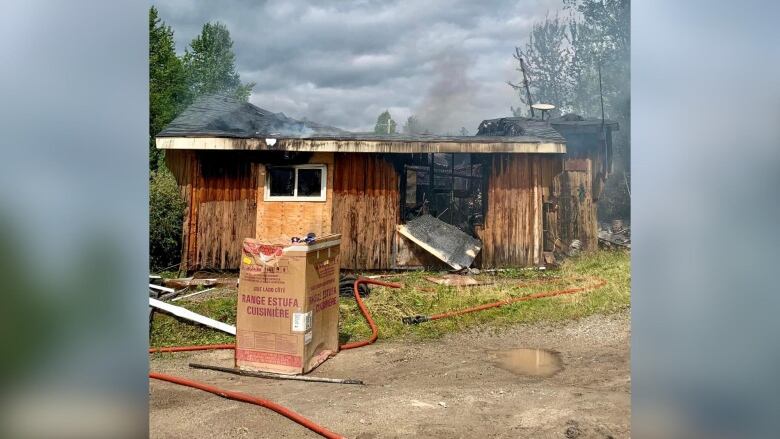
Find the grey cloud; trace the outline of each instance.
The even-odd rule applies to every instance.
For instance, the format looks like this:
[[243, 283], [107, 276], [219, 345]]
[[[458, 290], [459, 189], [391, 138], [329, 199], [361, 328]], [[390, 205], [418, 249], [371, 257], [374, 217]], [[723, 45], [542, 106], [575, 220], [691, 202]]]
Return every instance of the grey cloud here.
[[238, 70], [243, 80], [257, 83], [250, 100], [256, 105], [297, 118], [305, 118], [354, 130], [371, 130], [379, 112], [388, 109], [400, 124], [411, 114], [417, 114], [441, 131], [457, 131], [462, 125], [473, 132], [481, 119], [509, 114], [509, 106], [519, 102], [505, 81], [515, 80], [511, 56], [514, 47], [526, 38], [531, 24], [562, 7], [562, 0], [425, 1], [338, 1], [334, 2], [274, 1], [259, 2], [244, 0], [201, 2], [194, 0], [164, 0], [156, 4], [162, 17], [175, 31], [177, 48], [181, 53], [206, 21], [221, 21], [227, 25], [234, 39]]

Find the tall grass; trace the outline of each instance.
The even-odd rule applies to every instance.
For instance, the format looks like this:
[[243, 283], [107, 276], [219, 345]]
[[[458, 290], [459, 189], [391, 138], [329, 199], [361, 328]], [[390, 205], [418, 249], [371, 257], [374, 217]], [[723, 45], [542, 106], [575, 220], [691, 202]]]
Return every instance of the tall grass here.
[[[600, 251], [595, 253], [566, 260], [558, 270], [541, 271], [529, 270], [509, 270], [492, 275], [480, 274], [474, 278], [494, 283], [472, 287], [453, 287], [437, 285], [424, 278], [438, 275], [428, 272], [414, 272], [383, 279], [404, 284], [402, 289], [372, 287], [370, 295], [364, 300], [379, 328], [379, 339], [403, 338], [408, 339], [426, 339], [439, 337], [447, 333], [481, 325], [497, 328], [511, 324], [575, 319], [596, 313], [612, 313], [630, 307], [630, 254], [619, 251]], [[233, 341], [233, 337], [215, 330], [181, 321], [157, 312], [151, 330], [150, 343], [154, 346], [224, 343]], [[591, 291], [569, 295], [517, 303], [466, 315], [413, 325], [405, 325], [400, 321], [403, 316], [420, 314], [427, 315], [550, 290], [564, 289], [593, 284], [592, 276], [607, 280], [607, 285]], [[236, 294], [234, 290], [224, 296], [196, 302], [180, 301], [180, 306], [230, 324], [235, 324]], [[358, 340], [370, 336], [370, 330], [353, 299], [341, 298], [340, 305], [340, 341]]]

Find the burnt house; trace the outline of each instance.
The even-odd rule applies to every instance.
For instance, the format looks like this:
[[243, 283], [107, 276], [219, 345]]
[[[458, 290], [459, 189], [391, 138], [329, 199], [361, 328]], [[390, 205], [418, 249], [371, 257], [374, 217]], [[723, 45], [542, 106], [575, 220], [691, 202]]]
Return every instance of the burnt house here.
[[341, 233], [342, 268], [358, 270], [387, 269], [446, 265], [400, 231], [421, 217], [433, 217], [481, 241], [474, 266], [485, 268], [544, 264], [544, 252], [554, 250], [558, 212], [548, 206], [559, 205], [561, 177], [567, 162], [567, 141], [550, 122], [527, 121], [504, 132], [483, 130], [475, 136], [389, 135], [350, 132], [308, 121], [301, 121], [223, 96], [208, 96], [199, 99], [156, 136], [156, 146], [166, 152], [166, 163], [176, 177], [186, 203], [181, 261], [183, 270], [239, 268], [241, 241], [246, 237], [302, 236], [311, 231], [316, 234]]
[[612, 133], [620, 128], [616, 121], [597, 119], [588, 119], [575, 114], [566, 114], [560, 117], [542, 120], [519, 117], [513, 117], [485, 120], [480, 125], [477, 135], [494, 136], [512, 136], [525, 134], [544, 135], [552, 130], [565, 140], [567, 151], [563, 158], [562, 171], [553, 178], [549, 197], [545, 199], [544, 211], [545, 219], [545, 250], [565, 252], [574, 240], [580, 240], [583, 250], [596, 250], [598, 242], [597, 204], [607, 177], [611, 174], [613, 157]]

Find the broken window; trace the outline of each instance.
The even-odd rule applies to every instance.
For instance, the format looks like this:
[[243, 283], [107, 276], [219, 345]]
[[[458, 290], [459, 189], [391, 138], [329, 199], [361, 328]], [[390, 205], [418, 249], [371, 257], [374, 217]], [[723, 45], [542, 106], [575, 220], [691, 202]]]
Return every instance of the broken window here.
[[268, 176], [269, 174], [269, 195], [273, 197], [286, 196], [294, 196], [295, 169], [290, 167], [275, 167], [269, 169]]
[[297, 170], [298, 175], [297, 186], [297, 196], [302, 197], [317, 197], [321, 196], [323, 183], [322, 180], [323, 173], [322, 169], [312, 168], [302, 168]]
[[324, 201], [326, 190], [326, 165], [308, 165], [282, 166], [274, 166], [268, 167], [266, 175], [265, 200], [270, 201]]
[[484, 216], [483, 204], [483, 196], [485, 180], [483, 177], [482, 164], [477, 155], [465, 153], [437, 153], [433, 154], [415, 154], [404, 165], [405, 174], [402, 182], [404, 186], [402, 204], [404, 221], [408, 221], [427, 213], [474, 236], [474, 226], [482, 224]]

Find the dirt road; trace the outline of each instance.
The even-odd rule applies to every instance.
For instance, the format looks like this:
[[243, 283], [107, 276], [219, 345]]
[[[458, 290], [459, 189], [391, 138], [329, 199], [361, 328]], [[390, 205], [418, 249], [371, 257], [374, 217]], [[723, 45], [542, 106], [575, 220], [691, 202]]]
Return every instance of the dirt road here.
[[[232, 351], [165, 354], [152, 358], [151, 370], [192, 378], [229, 389], [263, 397], [284, 405], [336, 432], [352, 438], [418, 437], [427, 438], [625, 438], [630, 436], [630, 316], [625, 312], [608, 316], [593, 316], [577, 321], [553, 324], [521, 325], [509, 328], [472, 330], [429, 342], [380, 341], [374, 345], [340, 353], [311, 373], [315, 376], [363, 379], [368, 384], [363, 386], [266, 380], [188, 368], [189, 361], [232, 367]], [[153, 380], [150, 385], [150, 435], [159, 438], [298, 438], [319, 436], [279, 415], [260, 407], [224, 399], [208, 393]], [[502, 352], [516, 348], [539, 348], [554, 351], [563, 368], [550, 377], [516, 374], [501, 365]]]

